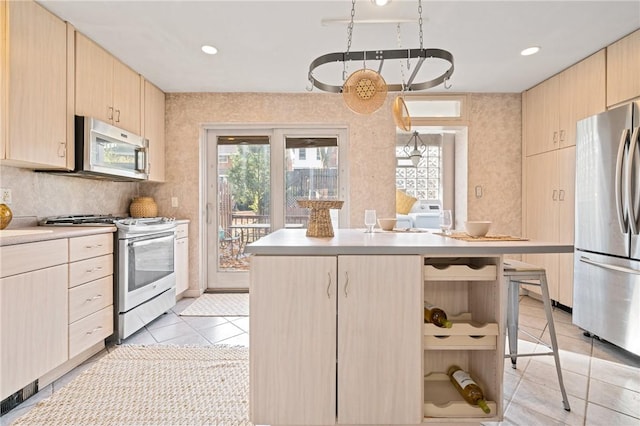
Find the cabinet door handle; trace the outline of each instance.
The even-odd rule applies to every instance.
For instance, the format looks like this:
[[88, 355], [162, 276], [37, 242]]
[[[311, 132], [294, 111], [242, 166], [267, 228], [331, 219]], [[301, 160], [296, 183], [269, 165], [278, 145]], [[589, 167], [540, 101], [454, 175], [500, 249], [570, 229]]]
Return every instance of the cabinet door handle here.
[[330, 298], [330, 294], [331, 280], [331, 275], [328, 271], [328, 285], [326, 290], [327, 294], [327, 297]]
[[118, 109], [116, 110], [115, 110], [117, 115], [116, 116], [115, 122], [120, 122], [120, 110]]
[[557, 201], [557, 197], [558, 191], [554, 189], [552, 195], [552, 199], [553, 201]]
[[66, 157], [66, 142], [61, 142], [59, 143], [58, 152], [58, 156], [63, 158]]
[[109, 106], [108, 109], [108, 118], [109, 120], [113, 120], [113, 112], [114, 110], [112, 106]]
[[555, 131], [553, 133], [553, 143], [556, 144], [558, 143], [558, 133], [559, 132]]
[[90, 302], [94, 300], [99, 299], [102, 297], [102, 294], [98, 294], [98, 295], [86, 299], [87, 302]]
[[562, 143], [565, 139], [565, 132], [566, 134], [565, 130], [560, 130], [560, 140]]
[[563, 190], [559, 190], [559, 201], [564, 201], [565, 197], [565, 191]]
[[90, 331], [86, 332], [87, 335], [90, 335], [102, 329], [102, 326], [99, 326]]
[[348, 292], [349, 280], [348, 272], [345, 272], [345, 276], [346, 280], [344, 288], [344, 294], [346, 298], [348, 296]]

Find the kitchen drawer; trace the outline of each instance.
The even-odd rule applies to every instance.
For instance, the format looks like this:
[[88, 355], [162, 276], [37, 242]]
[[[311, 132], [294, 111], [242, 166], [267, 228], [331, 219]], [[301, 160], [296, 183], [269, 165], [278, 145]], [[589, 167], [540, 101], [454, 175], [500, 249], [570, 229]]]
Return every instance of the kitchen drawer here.
[[188, 237], [188, 224], [178, 224], [176, 227], [176, 239], [184, 238]]
[[5, 277], [67, 263], [68, 261], [68, 239], [58, 239], [29, 243], [19, 244], [0, 247], [0, 277]]
[[113, 275], [113, 255], [109, 253], [109, 255], [93, 258], [72, 263], [69, 264], [69, 287], [71, 288], [81, 284], [111, 275]]
[[74, 238], [71, 238], [69, 244], [69, 261], [73, 262], [84, 259], [100, 256], [111, 253], [113, 253], [113, 233], [107, 233]]
[[104, 308], [113, 304], [113, 275], [109, 276], [69, 289], [69, 323], [72, 323]]
[[105, 339], [113, 333], [113, 304], [69, 325], [69, 358], [73, 358], [84, 350]]

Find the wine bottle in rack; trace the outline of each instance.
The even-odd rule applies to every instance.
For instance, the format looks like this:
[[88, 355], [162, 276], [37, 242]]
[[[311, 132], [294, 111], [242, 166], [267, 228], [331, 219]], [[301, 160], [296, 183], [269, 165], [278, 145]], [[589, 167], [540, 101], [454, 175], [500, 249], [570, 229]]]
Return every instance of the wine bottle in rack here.
[[425, 323], [432, 323], [438, 327], [447, 328], [451, 328], [452, 322], [448, 320], [445, 311], [425, 301], [424, 304], [424, 319]]
[[462, 370], [459, 366], [453, 365], [448, 370], [448, 375], [454, 386], [465, 400], [470, 404], [479, 406], [483, 411], [485, 413], [490, 413], [490, 409], [485, 400], [482, 390], [466, 371]]

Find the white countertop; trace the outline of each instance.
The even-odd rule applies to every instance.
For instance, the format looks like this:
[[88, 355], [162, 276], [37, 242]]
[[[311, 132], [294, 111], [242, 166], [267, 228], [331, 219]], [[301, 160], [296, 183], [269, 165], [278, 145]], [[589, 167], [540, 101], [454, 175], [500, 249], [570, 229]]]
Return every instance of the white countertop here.
[[0, 231], [0, 246], [4, 246], [64, 238], [70, 238], [103, 233], [112, 233], [116, 231], [116, 226], [106, 225], [108, 226], [32, 226], [6, 229]]
[[572, 253], [574, 249], [573, 245], [533, 241], [486, 241], [471, 242], [458, 240], [427, 232], [387, 232], [378, 230], [372, 234], [365, 233], [363, 229], [335, 229], [333, 238], [324, 238], [306, 237], [306, 229], [280, 229], [246, 246], [245, 252], [257, 255], [275, 255], [284, 256], [307, 255], [374, 255], [389, 254], [408, 255], [412, 254], [427, 255], [492, 255], [534, 253]]

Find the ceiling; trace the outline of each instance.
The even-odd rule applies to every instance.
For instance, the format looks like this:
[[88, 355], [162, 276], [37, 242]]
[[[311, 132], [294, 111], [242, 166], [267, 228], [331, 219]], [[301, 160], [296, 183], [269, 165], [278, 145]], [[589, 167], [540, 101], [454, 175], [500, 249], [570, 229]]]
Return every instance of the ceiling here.
[[[351, 0], [221, 1], [146, 0], [142, 1], [54, 0], [38, 0], [42, 5], [74, 26], [166, 92], [263, 92], [304, 93], [310, 86], [307, 77], [311, 61], [326, 53], [346, 51], [347, 26], [351, 10]], [[520, 92], [549, 77], [640, 27], [640, 0], [614, 1], [437, 1], [423, 0], [424, 47], [446, 49], [454, 55], [455, 70], [451, 79], [451, 92]], [[420, 47], [418, 35], [418, 0], [394, 0], [385, 7], [374, 6], [370, 0], [357, 0], [351, 51], [391, 49]], [[408, 73], [406, 66], [399, 61], [386, 61], [381, 73], [388, 83], [399, 84]], [[342, 85], [342, 63], [320, 67], [315, 76], [324, 83]], [[416, 82], [429, 80], [441, 72], [442, 63], [424, 63]], [[378, 64], [350, 62], [346, 74], [366, 66], [377, 70]], [[518, 53], [531, 45], [541, 46], [541, 52], [525, 58]], [[213, 44], [220, 52], [216, 55], [206, 55], [199, 50], [202, 44]], [[447, 91], [440, 85], [427, 92], [438, 93]]]

